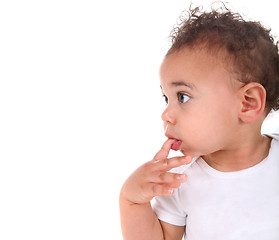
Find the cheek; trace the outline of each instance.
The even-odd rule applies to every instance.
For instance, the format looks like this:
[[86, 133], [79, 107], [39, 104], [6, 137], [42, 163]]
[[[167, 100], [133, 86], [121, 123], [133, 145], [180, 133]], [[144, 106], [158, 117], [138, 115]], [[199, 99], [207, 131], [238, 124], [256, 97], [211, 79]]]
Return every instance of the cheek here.
[[181, 137], [183, 137], [187, 142], [191, 141], [195, 141], [196, 138], [200, 135], [203, 130], [204, 126], [206, 126], [206, 121], [203, 115], [200, 111], [192, 111], [187, 114], [184, 113], [183, 116], [181, 113], [180, 117], [181, 115], [180, 121], [178, 127], [177, 125], [179, 132], [180, 130]]
[[[224, 90], [224, 93], [219, 93], [209, 97], [204, 101], [203, 100], [203, 104], [200, 104], [200, 112], [205, 120], [210, 122], [210, 125], [221, 125], [220, 127], [228, 122], [232, 119], [234, 118], [235, 109], [234, 108], [235, 104], [235, 100], [231, 93], [229, 92], [225, 92]], [[207, 125], [209, 126], [209, 122]]]
[[212, 143], [218, 140], [224, 132], [224, 128], [227, 128], [227, 118], [230, 119], [226, 114], [216, 107], [204, 106], [197, 110], [193, 111], [185, 116], [180, 123], [181, 125], [179, 128], [184, 139], [185, 144], [190, 146], [194, 148], [195, 147], [200, 148], [198, 147], [204, 148], [208, 146], [212, 145]]

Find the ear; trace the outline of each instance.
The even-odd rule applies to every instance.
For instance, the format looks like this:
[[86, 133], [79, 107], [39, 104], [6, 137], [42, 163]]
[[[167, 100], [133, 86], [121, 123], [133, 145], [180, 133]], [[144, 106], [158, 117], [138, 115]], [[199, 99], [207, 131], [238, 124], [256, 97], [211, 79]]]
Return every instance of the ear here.
[[240, 95], [239, 95], [241, 102], [241, 106], [239, 112], [239, 118], [242, 122], [249, 123], [253, 122], [259, 118], [264, 111], [265, 110], [266, 94], [265, 88], [260, 84], [255, 82], [251, 82], [242, 87], [239, 91]]

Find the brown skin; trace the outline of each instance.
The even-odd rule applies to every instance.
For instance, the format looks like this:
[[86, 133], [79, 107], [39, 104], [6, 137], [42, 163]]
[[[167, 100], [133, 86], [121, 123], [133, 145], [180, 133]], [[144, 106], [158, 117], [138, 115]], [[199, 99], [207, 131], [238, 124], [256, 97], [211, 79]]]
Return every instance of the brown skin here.
[[184, 227], [178, 227], [166, 223], [160, 222], [155, 214], [152, 210], [150, 204], [150, 200], [155, 196], [164, 195], [168, 196], [173, 194], [173, 189], [179, 187], [181, 183], [186, 182], [187, 176], [183, 174], [176, 174], [167, 172], [172, 169], [191, 162], [191, 157], [176, 157], [167, 159], [171, 146], [176, 141], [172, 139], [168, 139], [163, 145], [160, 151], [156, 155], [153, 160], [146, 163], [140, 167], [127, 179], [122, 188], [120, 195], [120, 207], [122, 231], [124, 239], [143, 239], [147, 240], [166, 239], [181, 239], [184, 232]]
[[168, 139], [152, 161], [146, 163], [137, 169], [125, 182], [120, 193], [120, 208], [122, 229], [124, 240], [150, 239], [155, 240], [181, 240], [185, 227], [178, 227], [158, 220], [150, 205], [150, 201], [154, 196], [165, 195], [172, 195], [173, 189], [179, 187], [181, 183], [186, 182], [186, 176], [167, 172], [171, 169], [189, 163], [192, 158], [186, 156], [203, 156], [204, 160], [211, 166], [220, 171], [235, 171], [244, 169], [255, 165], [261, 161], [268, 155], [271, 139], [260, 134], [261, 125], [266, 115], [265, 110], [265, 103], [266, 93], [264, 88], [258, 83], [253, 82], [245, 85], [234, 79], [232, 74], [227, 71], [221, 61], [202, 50], [184, 48], [178, 52], [166, 56], [161, 67], [161, 85], [163, 93], [168, 101], [168, 105], [162, 116], [167, 136], [178, 139], [182, 142], [180, 149], [184, 156], [167, 159], [171, 146], [176, 140]]

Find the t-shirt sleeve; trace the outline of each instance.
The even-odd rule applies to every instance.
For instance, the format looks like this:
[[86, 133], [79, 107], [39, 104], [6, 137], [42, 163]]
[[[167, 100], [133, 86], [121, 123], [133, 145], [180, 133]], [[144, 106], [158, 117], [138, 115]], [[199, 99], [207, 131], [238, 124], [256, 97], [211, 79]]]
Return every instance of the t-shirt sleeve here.
[[279, 116], [279, 111], [275, 111], [277, 112], [271, 112], [267, 117], [265, 120], [262, 125], [262, 129], [261, 130], [264, 135], [267, 135], [277, 140], [279, 140], [279, 122], [278, 124]]
[[153, 210], [156, 214], [158, 218], [159, 219], [170, 224], [178, 226], [185, 226], [186, 224], [186, 214], [183, 210], [179, 200], [179, 189], [175, 189], [174, 194], [171, 196], [158, 196], [154, 198], [151, 202], [151, 205]]

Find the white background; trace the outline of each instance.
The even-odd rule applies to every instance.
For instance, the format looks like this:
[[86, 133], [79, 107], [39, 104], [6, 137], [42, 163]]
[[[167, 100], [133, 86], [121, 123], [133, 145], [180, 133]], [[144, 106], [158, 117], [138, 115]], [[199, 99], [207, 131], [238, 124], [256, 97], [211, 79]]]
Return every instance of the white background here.
[[[159, 85], [158, 70], [162, 58], [167, 48], [167, 38], [180, 13], [189, 8], [189, 1], [181, 0], [152, 0], [130, 1], [126, 0], [88, 1], [81, 0], [15, 1], [0, 1], [0, 239], [121, 239], [118, 204], [118, 195], [122, 183], [137, 166], [151, 159], [165, 140], [160, 116], [163, 106]], [[275, 35], [279, 33], [277, 1], [248, 1], [238, 0], [230, 2], [232, 7], [256, 20], [261, 20], [265, 26], [272, 28]], [[193, 1], [195, 5], [204, 4], [207, 9], [211, 1]], [[270, 119], [269, 127], [278, 122], [279, 118]]]

